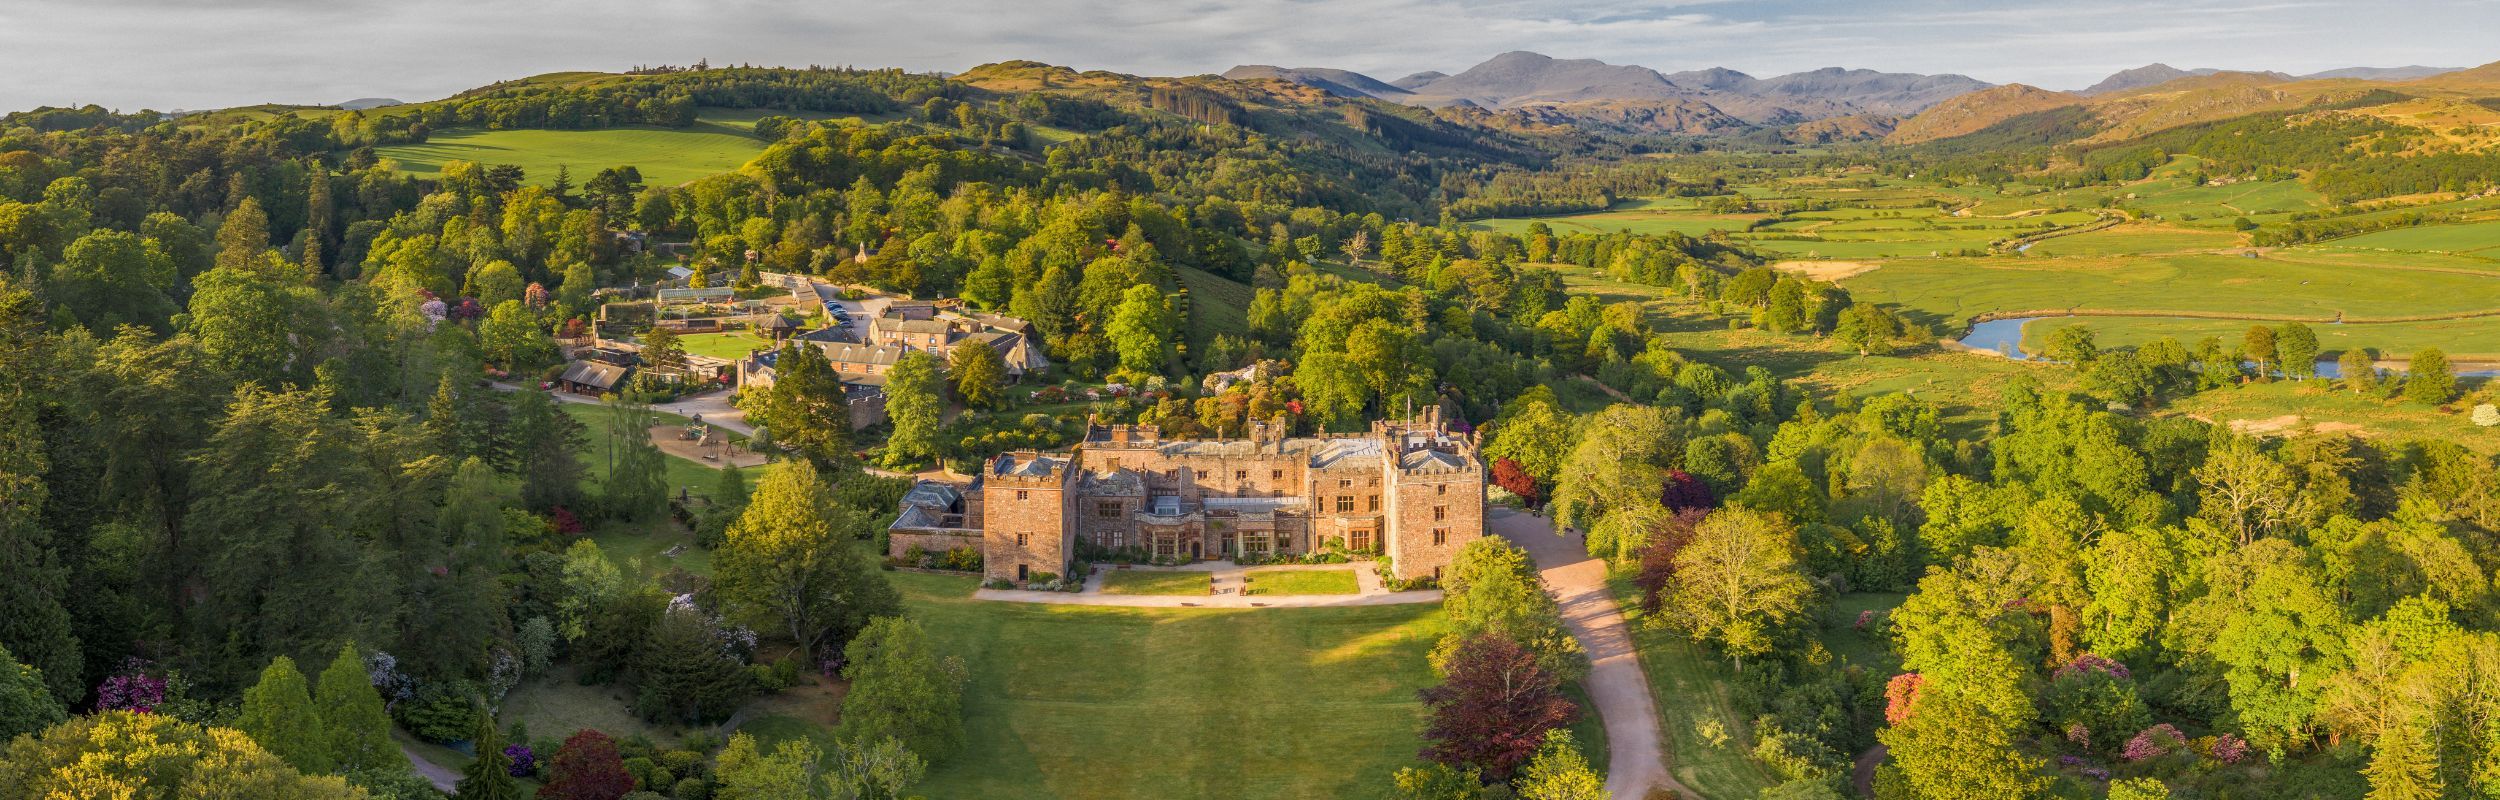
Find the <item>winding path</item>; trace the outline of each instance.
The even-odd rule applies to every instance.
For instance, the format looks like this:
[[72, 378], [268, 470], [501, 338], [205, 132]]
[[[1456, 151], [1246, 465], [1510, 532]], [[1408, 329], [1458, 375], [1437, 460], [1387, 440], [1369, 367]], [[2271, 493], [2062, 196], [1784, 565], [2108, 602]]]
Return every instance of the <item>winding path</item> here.
[[458, 772], [430, 761], [405, 744], [401, 744], [400, 749], [416, 773], [425, 779], [439, 791], [447, 793], [453, 792], [460, 777]]
[[1487, 528], [1524, 548], [1537, 562], [1549, 590], [1556, 598], [1568, 628], [1588, 652], [1593, 667], [1583, 685], [1607, 732], [1610, 755], [1607, 794], [1618, 800], [1641, 800], [1652, 787], [1669, 789], [1686, 798], [1699, 797], [1673, 777], [1668, 769], [1662, 741], [1662, 726], [1648, 682], [1633, 647], [1627, 623], [1606, 587], [1606, 564], [1587, 555], [1582, 534], [1557, 535], [1549, 518], [1496, 507], [1487, 509]]

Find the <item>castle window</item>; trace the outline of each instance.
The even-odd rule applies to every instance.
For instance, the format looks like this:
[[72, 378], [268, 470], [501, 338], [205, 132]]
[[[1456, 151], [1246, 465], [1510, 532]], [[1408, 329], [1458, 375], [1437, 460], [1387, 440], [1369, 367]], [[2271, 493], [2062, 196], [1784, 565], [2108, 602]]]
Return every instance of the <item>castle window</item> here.
[[1447, 506], [1437, 506], [1433, 507], [1433, 519], [1436, 521], [1446, 520]]
[[1445, 483], [1441, 484], [1436, 484], [1436, 494], [1440, 495], [1444, 495], [1448, 494], [1449, 485]]
[[1336, 482], [1339, 488], [1349, 488], [1353, 485], [1351, 479], [1340, 479]]
[[1018, 548], [1029, 546], [1029, 534], [1025, 533], [1019, 533], [1016, 535]]
[[1168, 482], [1177, 480], [1177, 471], [1172, 469], [1167, 469], [1162, 472], [1162, 479]]
[[1271, 470], [1271, 479], [1279, 481], [1283, 480], [1284, 476], [1284, 471], [1281, 469]]
[[1024, 490], [1020, 489], [1015, 491], [1015, 499], [1019, 501], [1029, 500], [1030, 495], [1029, 490]]
[[1233, 477], [1236, 482], [1244, 482], [1247, 480], [1248, 470], [1234, 470]]
[[1380, 485], [1380, 477], [1375, 476], [1368, 479], [1368, 486], [1377, 487]]
[[1446, 544], [1449, 532], [1449, 528], [1433, 528], [1431, 536], [1433, 545], [1440, 546]]
[[1122, 515], [1122, 504], [1116, 501], [1105, 501], [1097, 504], [1097, 516], [1104, 518], [1116, 518]]
[[1354, 509], [1354, 499], [1352, 495], [1339, 495], [1336, 497], [1335, 510], [1341, 513], [1351, 513]]
[[1366, 510], [1372, 512], [1378, 512], [1381, 507], [1381, 497], [1377, 494], [1366, 495]]

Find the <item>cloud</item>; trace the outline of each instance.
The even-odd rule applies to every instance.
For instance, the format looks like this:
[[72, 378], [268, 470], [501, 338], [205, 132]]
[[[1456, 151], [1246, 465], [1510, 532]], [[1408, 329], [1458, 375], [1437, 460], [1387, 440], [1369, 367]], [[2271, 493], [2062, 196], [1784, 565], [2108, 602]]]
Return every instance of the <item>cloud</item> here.
[[2017, 0], [1977, 4], [1952, 0], [1095, 0], [821, 0], [797, 3], [760, 0], [14, 0], [0, 10], [0, 110], [90, 102], [118, 108], [207, 108], [268, 102], [329, 103], [366, 95], [428, 100], [495, 81], [550, 71], [689, 62], [882, 66], [951, 71], [1014, 57], [1144, 74], [1209, 74], [1239, 63], [1344, 67], [1391, 78], [1425, 69], [1456, 71], [1500, 52], [1519, 49], [1675, 70], [1725, 66], [1762, 75], [1831, 66], [1969, 74], [1986, 80], [2077, 87], [2113, 70], [2151, 62], [2300, 72], [2365, 64], [2476, 64], [2494, 59], [2483, 32], [2500, 28], [2500, 5], [2472, 0], [2412, 0], [2399, 6], [2326, 0], [2122, 0], [2094, 4]]

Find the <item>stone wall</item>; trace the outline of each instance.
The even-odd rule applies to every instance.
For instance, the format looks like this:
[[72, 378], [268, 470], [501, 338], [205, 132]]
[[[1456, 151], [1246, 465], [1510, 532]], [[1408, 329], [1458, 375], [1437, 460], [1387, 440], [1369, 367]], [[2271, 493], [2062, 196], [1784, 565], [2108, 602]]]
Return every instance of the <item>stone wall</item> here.
[[933, 529], [899, 529], [889, 531], [888, 557], [902, 557], [914, 547], [931, 554], [940, 554], [959, 548], [968, 548], [980, 553], [985, 549], [983, 532], [978, 530]]

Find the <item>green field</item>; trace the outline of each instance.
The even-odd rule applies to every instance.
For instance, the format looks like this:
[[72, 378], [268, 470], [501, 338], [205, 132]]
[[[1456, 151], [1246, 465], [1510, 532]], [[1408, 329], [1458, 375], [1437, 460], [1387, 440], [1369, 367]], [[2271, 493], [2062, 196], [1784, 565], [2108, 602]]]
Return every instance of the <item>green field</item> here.
[[[558, 406], [583, 425], [589, 445], [582, 458], [588, 466], [587, 482], [595, 483], [609, 473], [610, 448], [606, 433], [611, 407], [581, 403], [561, 402]], [[718, 470], [710, 465], [682, 458], [670, 457], [665, 459], [667, 480], [672, 492], [679, 487], [691, 487], [696, 494], [705, 493], [718, 482]], [[692, 421], [684, 417], [651, 410], [648, 415], [654, 424], [684, 425]], [[750, 487], [771, 467], [766, 465], [743, 469]], [[743, 441], [745, 437], [722, 430], [733, 441]]]
[[770, 346], [772, 342], [747, 330], [714, 333], [680, 335], [679, 341], [684, 352], [690, 355], [702, 356], [733, 361], [744, 359], [751, 350]]
[[1352, 568], [1321, 570], [1294, 570], [1276, 569], [1248, 571], [1246, 578], [1248, 585], [1244, 594], [1253, 595], [1350, 595], [1359, 593], [1357, 577]]
[[2242, 245], [2242, 237], [2232, 233], [2135, 224], [2125, 224], [2102, 230], [2051, 238], [2034, 243], [2026, 253], [2034, 257], [2143, 255], [2217, 250]]
[[2405, 228], [2373, 233], [2334, 241], [2328, 246], [2344, 250], [2383, 250], [2407, 252], [2450, 253], [2476, 253], [2489, 256], [2500, 250], [2500, 220], [2468, 223]]
[[[2310, 325], [2324, 353], [2331, 357], [2354, 348], [2368, 349], [2383, 355], [2402, 356], [2425, 347], [2439, 347], [2452, 356], [2500, 358], [2500, 318], [2379, 324]], [[2060, 327], [2087, 326], [2102, 347], [2133, 347], [2168, 336], [2192, 348], [2207, 336], [2222, 338], [2227, 346], [2237, 346], [2250, 326], [2280, 324], [2240, 320], [2110, 317], [2061, 317], [2036, 320], [2024, 326], [2022, 341], [2026, 353], [2045, 352], [2048, 340]]]
[[1899, 305], [1959, 323], [1981, 313], [2063, 309], [2084, 309], [2201, 314], [2333, 318], [2339, 314], [2364, 319], [2500, 310], [2500, 276], [2394, 268], [2367, 268], [2281, 256], [2256, 259], [2216, 255], [2176, 255], [2155, 257], [1993, 258], [1896, 261], [1843, 282], [1855, 297]]
[[2220, 424], [2237, 424], [2251, 431], [2286, 436], [2308, 433], [2346, 433], [2387, 441], [2424, 440], [2450, 441], [2483, 453], [2500, 452], [2500, 435], [2473, 426], [2463, 413], [2442, 413], [2429, 407], [2396, 401], [2382, 401], [2335, 389], [2325, 381], [2282, 381], [2248, 384], [2194, 394], [2172, 401], [2161, 414], [2187, 416]]
[[1114, 569], [1105, 572], [1102, 584], [1102, 593], [1116, 595], [1203, 596], [1212, 594], [1210, 572], [1193, 570], [1185, 571], [1136, 570]]
[[1434, 680], [1426, 657], [1443, 625], [1438, 605], [1246, 610], [1109, 608], [973, 601], [974, 579], [891, 572], [915, 619], [931, 633], [939, 651], [964, 657], [972, 673], [966, 699], [967, 744], [961, 754], [934, 767], [915, 793], [932, 798], [1367, 798], [1387, 796], [1393, 770], [1415, 762], [1423, 711], [1415, 692]]
[[493, 165], [510, 164], [522, 167], [529, 182], [544, 185], [554, 182], [560, 167], [568, 167], [577, 186], [602, 169], [634, 165], [649, 185], [674, 185], [737, 169], [762, 151], [766, 143], [751, 135], [755, 120], [774, 113], [804, 118], [825, 116], [793, 112], [705, 109], [694, 125], [684, 129], [644, 126], [588, 130], [500, 130], [454, 129], [433, 132], [424, 143], [392, 145], [376, 148], [377, 154], [396, 163], [401, 171], [426, 179], [438, 176], [444, 163], [457, 160]]

